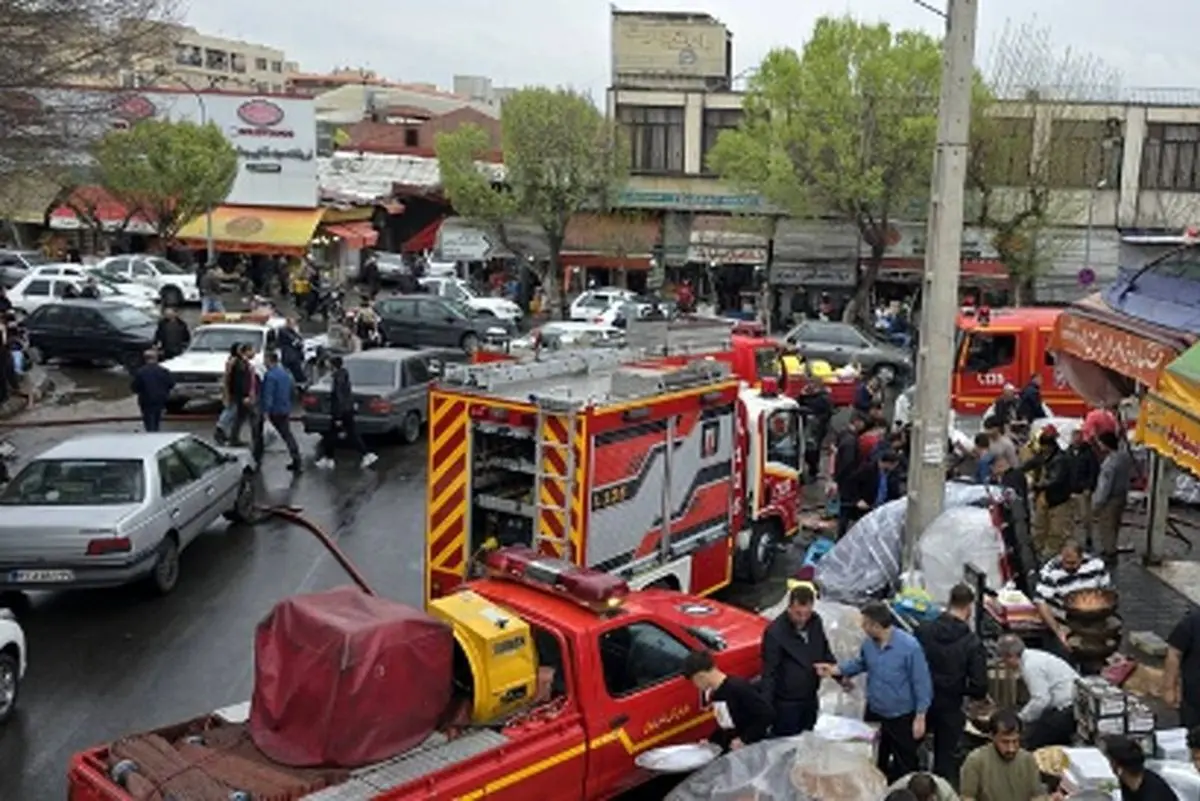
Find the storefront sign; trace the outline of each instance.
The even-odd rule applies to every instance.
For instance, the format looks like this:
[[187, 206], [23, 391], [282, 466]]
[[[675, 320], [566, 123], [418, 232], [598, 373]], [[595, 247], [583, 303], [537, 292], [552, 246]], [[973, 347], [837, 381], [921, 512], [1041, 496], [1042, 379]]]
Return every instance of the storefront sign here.
[[708, 211], [756, 211], [764, 209], [766, 205], [760, 196], [751, 194], [735, 195], [625, 190], [618, 194], [617, 205], [623, 207], [654, 209]]
[[1200, 475], [1200, 420], [1158, 394], [1152, 392], [1142, 401], [1137, 432], [1137, 439], [1163, 456], [1195, 474]]
[[854, 287], [856, 278], [854, 265], [823, 264], [819, 265], [777, 265], [771, 267], [769, 273], [769, 282], [776, 286], [792, 286], [813, 285], [823, 287]]
[[688, 262], [706, 264], [711, 266], [734, 265], [764, 265], [767, 261], [768, 256], [766, 247], [726, 247], [718, 245], [695, 245], [688, 248]]
[[1174, 349], [1151, 340], [1081, 316], [1068, 311], [1060, 315], [1055, 336], [1055, 344], [1067, 353], [1078, 358], [1098, 364], [1120, 374], [1128, 376], [1149, 387], [1156, 387], [1161, 369], [1178, 355]]

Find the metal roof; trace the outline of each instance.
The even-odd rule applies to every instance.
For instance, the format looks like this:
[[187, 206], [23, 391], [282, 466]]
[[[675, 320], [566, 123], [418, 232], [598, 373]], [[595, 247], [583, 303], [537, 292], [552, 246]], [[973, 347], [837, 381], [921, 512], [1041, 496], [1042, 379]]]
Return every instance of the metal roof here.
[[[318, 182], [323, 196], [357, 202], [371, 202], [392, 196], [397, 185], [426, 189], [437, 189], [441, 184], [439, 164], [436, 158], [406, 155], [364, 153], [340, 151], [331, 156], [319, 158], [317, 162]], [[482, 168], [488, 170], [495, 181], [503, 180], [504, 174], [502, 165], [480, 164]]]

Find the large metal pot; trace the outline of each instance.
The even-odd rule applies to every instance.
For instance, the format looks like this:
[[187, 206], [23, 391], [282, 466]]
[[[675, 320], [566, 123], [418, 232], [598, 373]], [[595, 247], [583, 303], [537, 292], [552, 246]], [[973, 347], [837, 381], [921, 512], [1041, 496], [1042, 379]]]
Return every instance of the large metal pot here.
[[1105, 620], [1116, 611], [1119, 600], [1119, 595], [1116, 590], [1096, 588], [1077, 590], [1064, 597], [1064, 608], [1068, 622], [1075, 620], [1082, 622]]

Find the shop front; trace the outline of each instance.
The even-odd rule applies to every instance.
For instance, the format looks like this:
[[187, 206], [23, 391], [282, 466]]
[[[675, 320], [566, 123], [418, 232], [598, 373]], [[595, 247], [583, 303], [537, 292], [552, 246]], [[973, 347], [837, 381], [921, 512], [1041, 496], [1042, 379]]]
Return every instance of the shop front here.
[[564, 272], [564, 285], [569, 293], [581, 292], [590, 285], [622, 287], [641, 293], [647, 292], [647, 279], [660, 239], [660, 221], [658, 215], [631, 213], [609, 214], [580, 213], [571, 218], [566, 229], [561, 257]]
[[125, 251], [139, 252], [148, 248], [150, 241], [158, 234], [155, 225], [141, 213], [131, 210], [100, 186], [82, 186], [71, 191], [48, 215], [48, 224], [51, 231], [62, 233], [68, 246], [87, 252], [115, 247]]
[[832, 221], [781, 219], [776, 226], [771, 262], [768, 271], [768, 281], [772, 291], [776, 319], [783, 324], [815, 315], [823, 296], [828, 296], [837, 309], [841, 309], [853, 294], [857, 282], [860, 236], [856, 226]]
[[313, 250], [321, 262], [330, 266], [343, 278], [353, 278], [359, 274], [365, 251], [376, 246], [380, 237], [374, 222], [376, 206], [361, 206], [346, 209], [326, 208], [321, 219], [321, 225], [313, 242]]
[[[324, 208], [296, 209], [231, 206], [220, 206], [213, 210], [211, 216], [212, 238], [216, 252], [230, 254], [303, 257], [308, 254], [315, 233], [325, 212]], [[182, 226], [176, 237], [182, 246], [202, 251], [206, 248], [208, 237], [208, 221], [206, 215], [201, 215]]]
[[1193, 346], [1168, 365], [1162, 374], [1158, 386], [1146, 394], [1142, 402], [1138, 421], [1137, 438], [1147, 446], [1195, 476], [1200, 477], [1200, 346]]
[[769, 261], [770, 233], [775, 221], [765, 217], [714, 215], [696, 215], [692, 220], [688, 239], [687, 262], [694, 275], [687, 276], [698, 283], [698, 297], [715, 297], [720, 311], [741, 310], [756, 298], [765, 277], [764, 272]]

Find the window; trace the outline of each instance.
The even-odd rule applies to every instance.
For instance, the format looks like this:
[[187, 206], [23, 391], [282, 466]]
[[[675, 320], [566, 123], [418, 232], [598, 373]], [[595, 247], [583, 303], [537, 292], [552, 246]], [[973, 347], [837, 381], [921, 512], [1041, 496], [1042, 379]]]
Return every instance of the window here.
[[117, 276], [124, 276], [128, 275], [131, 262], [129, 258], [117, 258], [105, 262], [104, 266], [101, 268], [106, 274]]
[[795, 409], [788, 410], [784, 409], [773, 412], [766, 422], [767, 426], [766, 460], [772, 463], [781, 464], [799, 470], [802, 452], [798, 414]]
[[1145, 266], [1145, 271], [1161, 276], [1191, 280], [1200, 280], [1200, 248], [1194, 247], [1187, 247], [1172, 251]]
[[199, 329], [194, 332], [189, 351], [229, 354], [235, 344], [252, 344], [257, 350], [261, 346], [263, 337], [262, 333], [247, 329], [206, 326]]
[[230, 57], [230, 64], [232, 72], [237, 73], [245, 73], [247, 70], [247, 59], [244, 53], [232, 53]]
[[[539, 671], [539, 690], [538, 701], [547, 700], [541, 696], [548, 689], [550, 699], [567, 696], [566, 688], [565, 665], [563, 657], [564, 648], [557, 635], [536, 625], [531, 625], [530, 629], [533, 636]], [[549, 688], [541, 687], [543, 671], [552, 671], [548, 678]]]
[[36, 280], [29, 283], [22, 294], [26, 296], [45, 297], [49, 297], [51, 293], [51, 282], [48, 280]]
[[209, 49], [205, 51], [205, 65], [206, 69], [224, 71], [228, 69], [229, 61], [229, 56], [227, 52], [221, 50]]
[[259, 57], [255, 59], [255, 70], [259, 72], [264, 72], [268, 70], [268, 59]]
[[161, 495], [166, 497], [186, 487], [193, 479], [192, 473], [180, 454], [174, 448], [168, 448], [158, 453], [157, 458]]
[[114, 328], [118, 330], [127, 330], [155, 325], [155, 320], [140, 310], [129, 307], [117, 307], [106, 310], [103, 315], [104, 319]]
[[198, 46], [183, 44], [177, 44], [175, 47], [175, 59], [177, 64], [181, 66], [194, 67], [203, 67], [203, 56], [202, 49]]
[[618, 106], [618, 120], [629, 139], [631, 150], [630, 168], [635, 172], [668, 173], [682, 173], [684, 169], [684, 145], [685, 137], [683, 108], [664, 107]]
[[418, 130], [411, 128], [407, 128], [404, 135], [405, 141], [405, 146], [410, 147], [415, 147], [419, 146], [419, 134]]
[[395, 387], [396, 381], [397, 362], [378, 359], [363, 359], [347, 359], [345, 366], [348, 372], [351, 385], [355, 387], [371, 386], [376, 387]]
[[210, 446], [194, 438], [190, 437], [178, 443], [174, 446], [185, 463], [196, 476], [201, 476], [218, 469], [224, 461], [222, 456]]
[[813, 324], [805, 328], [801, 335], [803, 338], [816, 343], [852, 347], [863, 347], [865, 343], [861, 337], [852, 327], [840, 325], [831, 325]]
[[680, 675], [683, 660], [689, 653], [689, 647], [653, 623], [637, 622], [600, 634], [599, 646], [605, 685], [610, 696], [618, 699]]
[[391, 300], [385, 301], [380, 304], [381, 315], [394, 318], [410, 319], [415, 317], [417, 313], [417, 301], [413, 300], [405, 299], [403, 300]]
[[986, 183], [995, 186], [1025, 186], [1029, 183], [1033, 148], [1034, 120], [1030, 118], [988, 118], [985, 123], [986, 133], [977, 141], [976, 157], [980, 162], [977, 166], [984, 174]]
[[281, 61], [271, 61], [271, 71], [275, 73], [282, 73], [283, 69]]
[[145, 263], [139, 262], [134, 262], [132, 266], [132, 274], [136, 277], [140, 277], [144, 278], [149, 277], [154, 277], [156, 274], [155, 270]]
[[160, 257], [149, 257], [142, 260], [145, 262], [159, 274], [176, 275], [187, 274], [188, 271], [168, 260]]
[[36, 327], [65, 327], [71, 324], [71, 316], [68, 307], [56, 304], [51, 304], [40, 307], [31, 318]]
[[418, 386], [427, 383], [431, 380], [431, 376], [429, 368], [424, 360], [420, 359], [409, 359], [405, 364], [405, 387]]
[[1200, 125], [1193, 124], [1177, 125], [1151, 124], [1147, 126], [1147, 133], [1142, 152], [1141, 185], [1143, 189], [1200, 191]]
[[703, 122], [703, 129], [702, 172], [709, 173], [711, 172], [707, 165], [708, 155], [716, 144], [721, 133], [728, 130], [737, 130], [743, 118], [743, 113], [741, 109], [712, 109], [704, 111]]
[[1016, 354], [1016, 336], [1012, 334], [989, 334], [973, 333], [968, 340], [965, 367], [968, 372], [984, 373], [1006, 367], [1014, 363]]
[[145, 494], [144, 470], [141, 460], [81, 459], [39, 459], [28, 464], [0, 493], [0, 505], [79, 506], [119, 505], [142, 502]]
[[441, 321], [452, 314], [447, 305], [439, 302], [422, 300], [418, 302], [418, 317], [423, 320], [436, 321]]
[[1057, 120], [1052, 122], [1047, 158], [1049, 187], [1070, 189], [1093, 189], [1102, 181], [1113, 188], [1119, 183], [1120, 163], [1123, 154], [1122, 131], [1119, 123], [1114, 125], [1104, 121]]

